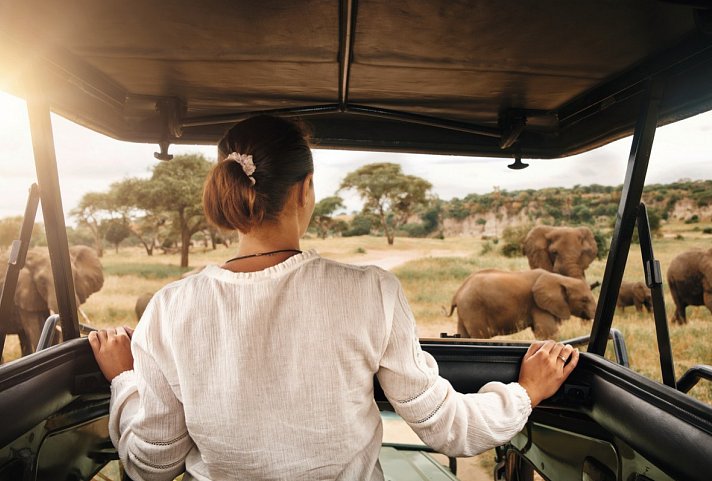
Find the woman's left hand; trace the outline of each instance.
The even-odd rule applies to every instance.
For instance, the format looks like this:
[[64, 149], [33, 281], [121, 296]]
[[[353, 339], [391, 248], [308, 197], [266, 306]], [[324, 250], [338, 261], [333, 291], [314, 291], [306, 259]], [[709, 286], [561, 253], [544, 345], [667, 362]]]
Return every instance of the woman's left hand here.
[[93, 331], [89, 334], [88, 339], [99, 367], [106, 378], [110, 382], [117, 376], [123, 372], [133, 369], [133, 358], [130, 345], [133, 329], [126, 327], [119, 327]]

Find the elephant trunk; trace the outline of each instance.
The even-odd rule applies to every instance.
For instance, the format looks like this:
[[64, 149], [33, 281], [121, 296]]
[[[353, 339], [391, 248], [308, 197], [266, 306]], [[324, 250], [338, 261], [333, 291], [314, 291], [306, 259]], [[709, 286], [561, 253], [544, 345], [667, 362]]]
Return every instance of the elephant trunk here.
[[585, 280], [585, 273], [583, 268], [574, 260], [557, 258], [553, 268], [554, 272], [568, 277], [581, 279]]

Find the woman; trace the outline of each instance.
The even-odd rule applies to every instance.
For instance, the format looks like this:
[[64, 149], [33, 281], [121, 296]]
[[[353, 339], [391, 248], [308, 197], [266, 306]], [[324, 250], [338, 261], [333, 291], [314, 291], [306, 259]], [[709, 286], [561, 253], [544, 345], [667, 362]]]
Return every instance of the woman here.
[[259, 115], [233, 127], [219, 145], [219, 161], [205, 183], [204, 205], [207, 218], [219, 227], [240, 231], [237, 257], [167, 286], [154, 296], [134, 333], [124, 328], [101, 330], [88, 338], [103, 372], [112, 385], [109, 431], [128, 474], [134, 479], [169, 480], [185, 470], [187, 479], [208, 480], [246, 479], [383, 480], [378, 458], [382, 435], [381, 417], [373, 399], [373, 375], [377, 377], [394, 409], [430, 447], [450, 456], [469, 456], [509, 441], [524, 426], [533, 406], [554, 393], [578, 363], [578, 352], [571, 347], [551, 342], [533, 344], [524, 358], [518, 384], [488, 383], [478, 394], [460, 395], [439, 375], [435, 359], [420, 349], [411, 312], [396, 276], [378, 268], [345, 265], [300, 250], [300, 239], [308, 226], [314, 206], [313, 165], [307, 138], [296, 124], [280, 118]]

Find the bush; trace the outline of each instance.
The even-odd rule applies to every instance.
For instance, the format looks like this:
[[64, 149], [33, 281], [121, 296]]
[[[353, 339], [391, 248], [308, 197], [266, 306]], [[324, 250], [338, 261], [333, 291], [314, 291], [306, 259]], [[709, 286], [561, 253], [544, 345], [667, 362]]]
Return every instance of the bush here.
[[600, 230], [597, 229], [593, 231], [594, 239], [595, 239], [598, 251], [597, 256], [599, 260], [607, 257], [609, 250], [610, 245], [610, 241], [606, 235]]
[[679, 234], [678, 233], [675, 237], [675, 240], [683, 240], [685, 239], [683, 235]]
[[480, 253], [480, 255], [486, 255], [493, 251], [494, 247], [492, 243], [488, 241], [484, 244], [482, 246]]
[[533, 226], [530, 224], [523, 224], [519, 226], [512, 226], [505, 228], [502, 234], [503, 246], [502, 244], [501, 253], [507, 257], [523, 256], [522, 247], [524, 239]]
[[425, 225], [417, 223], [408, 223], [401, 226], [400, 230], [408, 237], [414, 237], [419, 238], [426, 237], [429, 232]]
[[703, 234], [712, 234], [712, 227], [707, 227], [703, 229]]
[[686, 225], [687, 224], [697, 223], [700, 221], [699, 216], [695, 214], [695, 215], [692, 216], [684, 221]]
[[342, 232], [342, 236], [345, 237], [357, 236], [370, 234], [372, 226], [372, 220], [368, 216], [360, 215], [360, 214], [355, 216], [352, 220], [348, 229]]

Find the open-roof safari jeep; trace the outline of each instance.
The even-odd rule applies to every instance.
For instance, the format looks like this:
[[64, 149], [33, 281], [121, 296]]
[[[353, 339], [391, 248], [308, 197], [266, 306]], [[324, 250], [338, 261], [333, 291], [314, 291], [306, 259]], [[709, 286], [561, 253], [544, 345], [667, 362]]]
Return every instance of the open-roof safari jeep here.
[[[78, 322], [50, 120], [50, 111], [117, 139], [160, 144], [159, 159], [167, 160], [170, 143], [216, 143], [228, 126], [259, 111], [307, 119], [319, 147], [517, 158], [555, 158], [585, 151], [633, 133], [631, 152], [592, 331], [578, 368], [557, 395], [534, 411], [525, 429], [498, 451], [501, 462], [495, 474], [501, 479], [526, 479], [533, 467], [550, 480], [709, 480], [712, 475], [712, 408], [684, 394], [691, 384], [712, 372], [704, 365], [675, 380], [661, 290], [660, 272], [645, 230], [646, 213], [639, 204], [656, 127], [712, 109], [712, 10], [705, 0], [530, 1], [505, 3], [491, 0], [441, 1], [312, 0], [255, 2], [216, 0], [200, 2], [3, 0], [0, 4], [0, 88], [27, 99], [42, 209], [57, 289], [64, 342], [0, 367], [0, 480], [88, 480], [116, 454], [107, 436], [108, 387], [98, 370]], [[619, 364], [603, 358], [636, 218], [639, 222], [648, 285], [652, 288], [663, 384], [645, 378], [626, 367], [623, 345], [615, 338]], [[438, 359], [442, 373], [459, 391], [474, 392], [488, 380], [515, 381], [526, 345], [444, 339], [422, 343]], [[8, 282], [23, 264], [28, 231], [14, 247]], [[6, 315], [13, 285], [6, 281], [0, 313]], [[32, 197], [27, 207], [31, 225], [37, 203]], [[384, 396], [376, 389], [376, 402], [388, 410]]]

